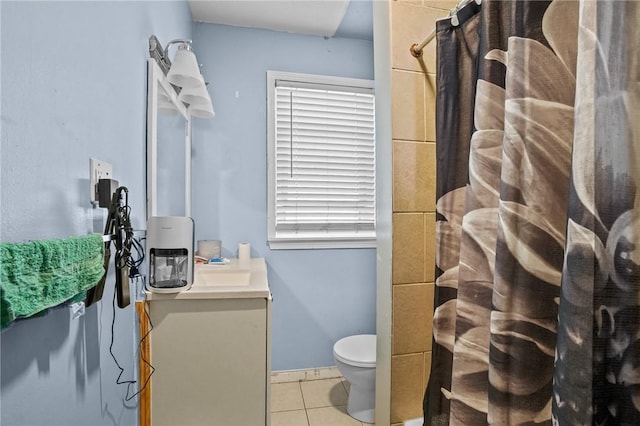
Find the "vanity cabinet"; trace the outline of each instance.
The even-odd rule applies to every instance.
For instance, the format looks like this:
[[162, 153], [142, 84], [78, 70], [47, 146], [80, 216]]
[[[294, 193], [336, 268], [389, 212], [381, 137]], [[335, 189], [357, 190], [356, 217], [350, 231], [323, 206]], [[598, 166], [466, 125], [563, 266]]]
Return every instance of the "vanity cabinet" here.
[[156, 426], [235, 426], [269, 425], [270, 352], [271, 299], [266, 278], [266, 268], [263, 259], [251, 259], [251, 286], [201, 286], [194, 283], [190, 290], [171, 295], [148, 293], [149, 315], [152, 329], [150, 335], [150, 356], [154, 371], [151, 380], [151, 425]]

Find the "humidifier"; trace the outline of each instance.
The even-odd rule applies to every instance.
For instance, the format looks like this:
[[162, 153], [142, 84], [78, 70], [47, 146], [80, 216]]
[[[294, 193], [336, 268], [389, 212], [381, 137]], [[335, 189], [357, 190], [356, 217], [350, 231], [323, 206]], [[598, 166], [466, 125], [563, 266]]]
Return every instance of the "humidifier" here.
[[193, 282], [194, 258], [194, 221], [189, 217], [167, 216], [150, 217], [147, 224], [146, 256], [149, 266], [149, 278], [147, 286], [148, 291], [160, 293], [175, 293], [190, 289]]

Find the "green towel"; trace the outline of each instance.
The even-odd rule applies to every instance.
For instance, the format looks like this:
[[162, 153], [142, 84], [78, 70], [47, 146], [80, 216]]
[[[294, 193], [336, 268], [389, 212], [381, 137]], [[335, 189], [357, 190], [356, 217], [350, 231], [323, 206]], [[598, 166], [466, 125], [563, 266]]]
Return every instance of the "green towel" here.
[[93, 234], [83, 237], [74, 237], [63, 239], [36, 241], [25, 243], [0, 243], [0, 328], [3, 329], [16, 319], [29, 317], [51, 307], [58, 305], [83, 293], [95, 285], [104, 274], [104, 245], [101, 234]]

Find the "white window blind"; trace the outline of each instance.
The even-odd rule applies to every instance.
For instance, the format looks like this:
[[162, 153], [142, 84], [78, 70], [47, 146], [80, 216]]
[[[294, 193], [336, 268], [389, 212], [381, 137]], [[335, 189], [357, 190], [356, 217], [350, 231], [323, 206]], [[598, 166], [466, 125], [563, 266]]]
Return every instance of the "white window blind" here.
[[312, 247], [325, 246], [345, 246], [345, 242], [359, 242], [361, 246], [371, 246], [375, 236], [375, 160], [374, 137], [374, 97], [370, 81], [302, 76], [293, 78], [289, 75], [284, 78], [272, 78], [273, 89], [271, 135], [272, 142], [270, 163], [270, 232], [269, 239], [272, 246], [279, 241], [299, 241]]

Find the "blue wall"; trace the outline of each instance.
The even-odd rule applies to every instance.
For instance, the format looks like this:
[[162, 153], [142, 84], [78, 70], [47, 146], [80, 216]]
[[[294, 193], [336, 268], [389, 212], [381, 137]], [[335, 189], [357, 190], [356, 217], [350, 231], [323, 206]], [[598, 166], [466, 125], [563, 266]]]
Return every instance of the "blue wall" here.
[[270, 285], [274, 298], [273, 308], [272, 367], [274, 371], [333, 366], [332, 344], [345, 335], [375, 332], [375, 249], [307, 250], [269, 250], [267, 242], [266, 71], [271, 70], [373, 79], [373, 42], [364, 40], [318, 37], [210, 24], [196, 24], [194, 28], [195, 49], [206, 79], [210, 82], [210, 92], [217, 115], [211, 120], [194, 119], [193, 134], [193, 217], [196, 222], [196, 239], [222, 239], [224, 256], [237, 256], [237, 243], [245, 241], [251, 243], [253, 257], [264, 257], [267, 261]]
[[[80, 2], [76, 1], [16, 2], [2, 0], [1, 5], [1, 218], [0, 237], [2, 242], [19, 242], [101, 232], [104, 225], [105, 210], [91, 208], [89, 201], [88, 164], [90, 156], [113, 163], [114, 177], [129, 188], [134, 225], [138, 230], [144, 227], [145, 208], [146, 60], [148, 56], [148, 37], [155, 33], [163, 44], [173, 38], [191, 36], [192, 26], [190, 11], [186, 2]], [[119, 372], [109, 354], [112, 311], [111, 302], [114, 277], [110, 274], [102, 303], [92, 306], [83, 317], [73, 321], [68, 308], [54, 309], [47, 316], [17, 322], [1, 334], [1, 380], [0, 425], [134, 425], [138, 423], [136, 401], [125, 403], [126, 386], [115, 384]], [[135, 370], [134, 311], [130, 308], [116, 311], [114, 352], [125, 369], [122, 380], [132, 379]]]
[[[250, 241], [253, 256], [266, 257], [273, 294], [273, 370], [285, 370], [333, 365], [331, 350], [333, 342], [344, 335], [375, 331], [375, 249], [270, 251], [266, 243], [266, 69], [373, 79], [373, 47], [371, 41], [324, 38], [206, 24], [193, 25], [186, 2], [153, 1], [137, 2], [26, 2], [0, 1], [1, 25], [1, 190], [0, 241], [9, 242], [65, 237], [103, 231], [105, 210], [89, 207], [88, 158], [93, 157], [113, 163], [114, 177], [129, 188], [135, 229], [144, 229], [146, 90], [146, 64], [148, 36], [155, 33], [163, 44], [172, 38], [193, 38], [205, 75], [209, 81], [217, 115], [213, 120], [194, 120], [194, 191], [193, 210], [198, 239], [221, 238], [226, 256], [235, 256], [238, 241]], [[73, 320], [67, 307], [53, 310], [46, 316], [18, 322], [1, 334], [0, 425], [78, 425], [137, 424], [136, 402], [125, 403], [126, 386], [114, 384], [119, 372], [110, 356], [112, 275], [102, 303], [91, 307], [81, 319]], [[125, 370], [122, 379], [133, 379], [135, 367], [134, 314], [130, 308], [116, 311], [114, 352]]]

